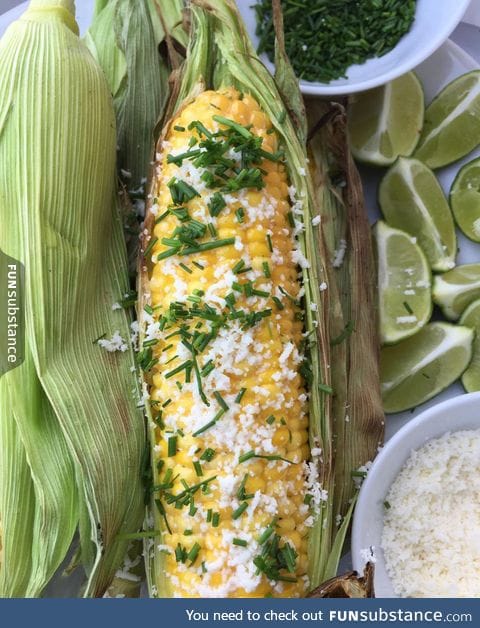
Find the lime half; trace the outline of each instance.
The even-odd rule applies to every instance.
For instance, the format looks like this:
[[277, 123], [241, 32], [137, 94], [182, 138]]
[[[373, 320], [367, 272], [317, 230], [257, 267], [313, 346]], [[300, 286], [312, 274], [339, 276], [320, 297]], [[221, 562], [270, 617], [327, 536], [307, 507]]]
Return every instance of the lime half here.
[[349, 109], [348, 122], [352, 153], [356, 159], [374, 165], [391, 165], [399, 155], [410, 156], [419, 141], [424, 115], [424, 96], [421, 84], [415, 74], [410, 72], [383, 86], [352, 96]]
[[473, 330], [467, 327], [443, 323], [430, 323], [414, 336], [396, 345], [382, 348], [380, 366], [382, 395], [385, 413], [400, 412], [417, 406], [432, 398], [459, 378], [468, 366], [472, 355]]
[[379, 306], [380, 334], [382, 343], [387, 344], [395, 343], [416, 333], [427, 323], [430, 317], [432, 308], [430, 283], [431, 284], [430, 268], [424, 254], [413, 238], [403, 231], [390, 227], [380, 220], [374, 227], [374, 232], [377, 249], [379, 296]]
[[457, 320], [461, 315], [469, 304], [480, 297], [480, 263], [461, 265], [446, 273], [435, 277], [433, 285], [433, 300], [442, 310], [446, 317], [452, 320]]
[[475, 70], [459, 77], [445, 87], [426, 109], [423, 130], [417, 147], [414, 156], [432, 168], [439, 168], [455, 161], [466, 155], [480, 143], [480, 70]]
[[455, 179], [450, 192], [450, 205], [456, 221], [459, 227], [465, 235], [476, 242], [480, 242], [480, 158], [477, 158], [462, 167]]
[[469, 327], [475, 331], [475, 337], [473, 345], [473, 355], [470, 364], [462, 377], [462, 384], [467, 392], [474, 392], [480, 390], [480, 298], [469, 305], [460, 319], [460, 324]]
[[379, 203], [384, 216], [389, 225], [402, 230], [417, 238], [433, 270], [442, 272], [455, 267], [456, 237], [453, 217], [442, 189], [433, 172], [418, 160], [409, 158], [400, 158], [389, 170], [381, 182], [379, 190]]

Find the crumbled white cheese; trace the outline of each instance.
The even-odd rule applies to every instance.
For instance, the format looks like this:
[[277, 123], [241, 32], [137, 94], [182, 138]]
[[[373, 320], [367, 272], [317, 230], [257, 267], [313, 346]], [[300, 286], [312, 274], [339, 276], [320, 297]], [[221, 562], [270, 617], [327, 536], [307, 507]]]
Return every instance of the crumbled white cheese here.
[[98, 340], [98, 345], [103, 348], [107, 351], [113, 353], [118, 351], [122, 352], [126, 352], [128, 350], [128, 346], [125, 341], [121, 336], [119, 331], [117, 330], [113, 335], [111, 339], [102, 339]]
[[480, 534], [480, 429], [446, 434], [429, 442], [418, 450], [413, 451], [391, 487], [385, 499], [384, 522], [382, 545], [387, 571], [397, 595], [404, 597], [480, 597]]
[[341, 239], [339, 243], [338, 249], [334, 252], [334, 258], [332, 264], [334, 268], [339, 268], [342, 266], [345, 256], [347, 248], [347, 243], [345, 239]]

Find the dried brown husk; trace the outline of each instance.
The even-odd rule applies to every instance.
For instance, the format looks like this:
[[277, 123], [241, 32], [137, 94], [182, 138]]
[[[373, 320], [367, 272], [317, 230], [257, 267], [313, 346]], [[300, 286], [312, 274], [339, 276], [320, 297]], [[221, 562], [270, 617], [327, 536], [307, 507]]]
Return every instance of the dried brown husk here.
[[[335, 515], [344, 517], [356, 489], [352, 474], [361, 466], [373, 460], [383, 440], [384, 422], [379, 380], [379, 349], [376, 276], [370, 227], [365, 206], [362, 183], [349, 149], [345, 108], [339, 103], [332, 104], [321, 101], [309, 100], [311, 169], [322, 210], [322, 228], [329, 252], [330, 261], [328, 290], [337, 294], [337, 299], [331, 299], [330, 320], [332, 343], [332, 378], [334, 390], [335, 474]], [[343, 262], [335, 267], [333, 262], [344, 241], [346, 247]], [[334, 203], [325, 203], [326, 190], [333, 192]]]
[[309, 593], [308, 598], [375, 598], [374, 585], [374, 567], [373, 563], [367, 563], [362, 577], [355, 571], [349, 572], [342, 576], [332, 578], [321, 585], [321, 586]]

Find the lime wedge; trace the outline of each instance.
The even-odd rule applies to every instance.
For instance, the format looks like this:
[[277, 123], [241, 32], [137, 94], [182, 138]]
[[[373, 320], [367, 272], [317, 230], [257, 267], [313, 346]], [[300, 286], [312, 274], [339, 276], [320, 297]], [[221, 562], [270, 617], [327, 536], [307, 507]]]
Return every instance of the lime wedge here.
[[387, 344], [395, 343], [416, 333], [428, 322], [432, 310], [430, 269], [424, 254], [413, 238], [405, 232], [390, 227], [380, 220], [374, 227], [374, 232], [377, 250], [379, 294], [379, 305], [380, 335], [382, 343]]
[[424, 111], [424, 96], [421, 84], [414, 73], [410, 72], [385, 85], [351, 97], [348, 120], [349, 131], [352, 153], [356, 159], [374, 165], [391, 165], [399, 155], [410, 156], [418, 143], [423, 123]]
[[471, 359], [474, 334], [471, 328], [444, 323], [432, 323], [427, 325], [414, 336], [392, 346], [384, 347], [381, 352], [380, 366], [382, 395], [385, 413], [400, 412], [417, 406], [432, 398], [459, 378], [467, 367]]
[[469, 327], [475, 331], [475, 338], [473, 344], [473, 354], [471, 362], [467, 369], [463, 374], [462, 379], [462, 384], [467, 392], [473, 392], [480, 391], [480, 298], [469, 305], [460, 319], [460, 324]]
[[424, 127], [417, 147], [414, 156], [432, 168], [439, 168], [455, 161], [466, 155], [480, 143], [480, 70], [475, 70], [459, 77], [445, 87], [426, 109]]
[[382, 212], [390, 226], [400, 229], [417, 238], [433, 270], [442, 272], [455, 267], [456, 237], [452, 214], [442, 189], [433, 172], [418, 160], [409, 158], [400, 158], [389, 170], [381, 182], [379, 190], [379, 201]]
[[433, 300], [440, 307], [447, 318], [451, 320], [457, 320], [469, 304], [480, 297], [480, 263], [473, 263], [459, 266], [452, 270], [442, 275], [435, 277], [433, 285]]
[[480, 242], [480, 158], [477, 158], [463, 166], [457, 175], [453, 183], [450, 193], [450, 204], [456, 221], [459, 227], [465, 235], [476, 242]]

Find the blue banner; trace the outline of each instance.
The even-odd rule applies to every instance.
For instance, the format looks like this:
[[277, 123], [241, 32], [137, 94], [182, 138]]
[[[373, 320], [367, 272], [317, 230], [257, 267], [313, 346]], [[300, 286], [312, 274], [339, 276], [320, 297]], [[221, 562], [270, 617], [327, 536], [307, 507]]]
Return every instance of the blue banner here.
[[224, 625], [234, 628], [287, 628], [323, 626], [333, 627], [346, 626], [429, 626], [446, 623], [452, 626], [467, 624], [476, 627], [480, 625], [480, 599], [437, 599], [433, 600], [405, 599], [350, 600], [338, 599], [272, 600], [145, 600], [0, 600], [0, 627], [16, 628], [46, 626], [50, 628], [111, 628], [208, 628]]

